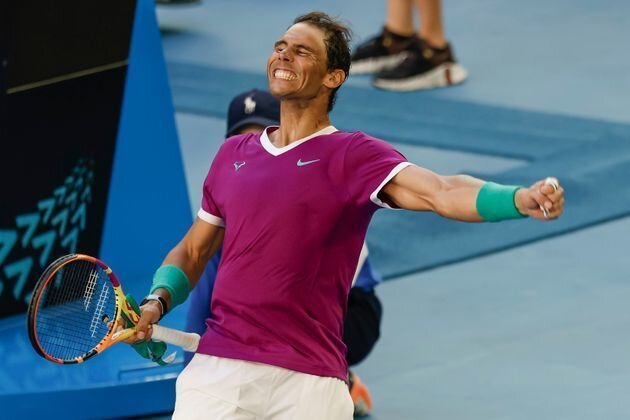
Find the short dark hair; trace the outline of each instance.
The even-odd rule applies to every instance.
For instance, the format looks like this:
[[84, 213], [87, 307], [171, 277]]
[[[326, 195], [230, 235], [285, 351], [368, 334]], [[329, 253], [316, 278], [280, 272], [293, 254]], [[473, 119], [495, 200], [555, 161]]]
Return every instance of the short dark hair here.
[[[338, 20], [322, 12], [314, 11], [297, 17], [292, 24], [303, 23], [310, 24], [322, 30], [325, 34], [325, 41], [327, 56], [327, 62], [328, 70], [340, 69], [344, 71], [346, 79], [348, 77], [351, 61], [351, 56], [349, 44], [352, 37], [352, 33], [350, 29]], [[335, 102], [338, 87], [332, 90], [329, 100], [328, 107], [328, 113], [332, 110]]]

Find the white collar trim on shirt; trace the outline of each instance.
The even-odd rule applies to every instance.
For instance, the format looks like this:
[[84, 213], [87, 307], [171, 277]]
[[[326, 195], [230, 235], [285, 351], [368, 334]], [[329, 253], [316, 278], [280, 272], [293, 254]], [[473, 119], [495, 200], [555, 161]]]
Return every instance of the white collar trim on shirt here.
[[331, 134], [338, 131], [334, 126], [330, 125], [310, 135], [295, 141], [286, 146], [282, 147], [276, 147], [270, 140], [268, 136], [267, 131], [271, 128], [277, 127], [278, 126], [273, 126], [265, 128], [260, 138], [261, 143], [265, 150], [274, 156], [278, 156], [286, 152], [315, 137], [325, 135]]

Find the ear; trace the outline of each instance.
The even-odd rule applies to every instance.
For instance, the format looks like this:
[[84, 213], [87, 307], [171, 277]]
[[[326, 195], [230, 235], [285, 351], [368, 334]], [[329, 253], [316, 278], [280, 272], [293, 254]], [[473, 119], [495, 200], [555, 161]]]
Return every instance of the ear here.
[[346, 78], [345, 72], [340, 69], [336, 69], [327, 73], [327, 74], [324, 80], [324, 86], [329, 87], [327, 88], [333, 89], [337, 88], [343, 84]]

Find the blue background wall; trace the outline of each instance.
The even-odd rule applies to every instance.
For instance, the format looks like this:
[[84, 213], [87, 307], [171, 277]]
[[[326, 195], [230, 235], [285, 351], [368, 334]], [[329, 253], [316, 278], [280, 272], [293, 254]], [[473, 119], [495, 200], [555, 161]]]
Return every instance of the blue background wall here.
[[174, 110], [165, 65], [160, 35], [155, 15], [155, 4], [149, 0], [139, 0], [132, 41], [129, 71], [115, 157], [109, 203], [107, 208], [101, 256], [115, 271], [128, 291], [146, 293], [153, 272], [160, 264], [165, 255], [185, 233], [191, 222], [186, 185], [174, 118]]
[[[140, 298], [148, 292], [152, 274], [168, 251], [185, 232], [191, 221], [191, 216], [174, 118], [174, 114], [153, 0], [138, 0], [131, 45], [130, 59], [116, 149], [100, 257], [110, 265], [121, 280], [125, 291]], [[27, 337], [24, 316], [18, 315], [0, 321], [0, 405], [3, 409], [1, 418], [60, 418], [117, 417], [167, 411], [173, 407], [174, 378], [181, 367], [179, 358], [172, 367], [154, 369], [153, 363], [147, 363], [125, 345], [115, 346], [87, 363], [78, 365], [57, 365], [40, 358], [31, 348]], [[182, 307], [175, 312], [167, 325], [183, 327]], [[104, 395], [112, 402], [112, 406], [104, 406]]]

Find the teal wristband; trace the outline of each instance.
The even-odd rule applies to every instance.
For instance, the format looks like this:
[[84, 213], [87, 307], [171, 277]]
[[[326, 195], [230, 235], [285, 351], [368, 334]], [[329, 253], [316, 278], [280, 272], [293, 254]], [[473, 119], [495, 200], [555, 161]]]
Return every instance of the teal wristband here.
[[190, 293], [190, 282], [185, 272], [175, 265], [163, 265], [155, 272], [151, 289], [152, 294], [157, 288], [163, 288], [167, 290], [170, 296], [170, 305], [169, 310], [184, 302]]
[[477, 213], [486, 221], [494, 222], [504, 220], [521, 218], [526, 217], [519, 212], [515, 204], [515, 194], [521, 186], [509, 186], [488, 182], [483, 185], [478, 194], [476, 202]]

